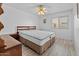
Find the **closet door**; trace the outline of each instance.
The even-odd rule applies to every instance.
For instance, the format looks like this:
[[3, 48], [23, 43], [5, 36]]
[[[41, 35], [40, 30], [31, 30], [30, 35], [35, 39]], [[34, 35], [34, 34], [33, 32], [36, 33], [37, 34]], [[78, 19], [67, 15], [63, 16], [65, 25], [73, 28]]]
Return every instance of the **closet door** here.
[[0, 15], [3, 14], [2, 3], [0, 3]]

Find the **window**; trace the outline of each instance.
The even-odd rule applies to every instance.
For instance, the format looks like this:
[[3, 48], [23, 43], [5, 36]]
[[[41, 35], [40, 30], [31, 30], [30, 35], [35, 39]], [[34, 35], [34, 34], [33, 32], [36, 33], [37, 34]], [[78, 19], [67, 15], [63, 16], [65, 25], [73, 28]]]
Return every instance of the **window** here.
[[55, 18], [52, 20], [52, 24], [54, 28], [63, 29], [67, 29], [68, 27], [68, 16], [64, 16], [62, 17]]

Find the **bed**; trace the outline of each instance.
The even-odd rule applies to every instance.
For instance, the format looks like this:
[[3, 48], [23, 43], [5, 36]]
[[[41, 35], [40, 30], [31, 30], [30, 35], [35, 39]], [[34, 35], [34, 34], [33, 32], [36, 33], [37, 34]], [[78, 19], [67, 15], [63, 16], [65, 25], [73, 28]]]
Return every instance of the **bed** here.
[[36, 26], [17, 26], [17, 34], [18, 32], [20, 42], [22, 42], [22, 43], [30, 48], [36, 52], [41, 55], [42, 54], [50, 47], [51, 47], [51, 44], [52, 46], [55, 41], [55, 33], [53, 32], [40, 30], [36, 30]]

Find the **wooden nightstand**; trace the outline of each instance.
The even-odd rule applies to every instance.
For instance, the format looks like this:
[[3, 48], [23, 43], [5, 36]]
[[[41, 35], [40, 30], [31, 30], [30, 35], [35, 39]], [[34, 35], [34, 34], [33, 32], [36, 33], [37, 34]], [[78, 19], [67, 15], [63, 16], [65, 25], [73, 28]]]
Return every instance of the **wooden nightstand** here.
[[[4, 48], [5, 50], [4, 49], [4, 54], [9, 54], [11, 56], [22, 56], [22, 44], [18, 41], [9, 35], [1, 35], [0, 38], [4, 40], [6, 47]], [[2, 52], [2, 54], [3, 54], [3, 53]]]
[[17, 40], [19, 41], [19, 35], [16, 33], [12, 34], [9, 35], [11, 36]]

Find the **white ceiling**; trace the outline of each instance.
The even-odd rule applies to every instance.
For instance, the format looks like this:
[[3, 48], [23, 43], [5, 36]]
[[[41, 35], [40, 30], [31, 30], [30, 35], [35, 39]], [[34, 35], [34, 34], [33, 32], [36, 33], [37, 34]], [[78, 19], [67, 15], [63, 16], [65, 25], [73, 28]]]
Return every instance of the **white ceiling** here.
[[5, 4], [11, 7], [13, 7], [17, 9], [22, 11], [27, 12], [34, 14], [36, 14], [36, 7], [39, 5], [44, 5], [46, 8], [48, 12], [47, 13], [47, 14], [59, 12], [68, 10], [73, 8], [74, 3], [7, 3], [9, 4]]

